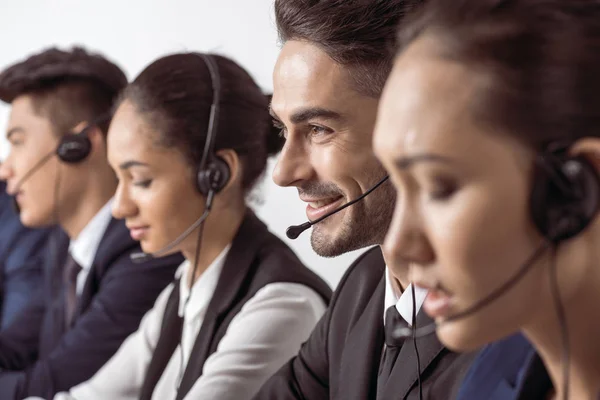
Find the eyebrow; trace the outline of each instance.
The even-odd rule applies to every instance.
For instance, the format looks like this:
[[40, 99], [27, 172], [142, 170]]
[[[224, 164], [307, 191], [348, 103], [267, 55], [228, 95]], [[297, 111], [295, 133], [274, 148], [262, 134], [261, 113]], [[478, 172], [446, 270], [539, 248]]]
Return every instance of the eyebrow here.
[[393, 163], [400, 169], [407, 169], [413, 166], [418, 163], [429, 162], [449, 164], [453, 162], [450, 158], [441, 155], [426, 153], [397, 158]]
[[132, 160], [121, 163], [119, 166], [119, 169], [124, 170], [126, 170], [132, 167], [149, 167], [149, 164], [144, 163], [139, 161]]
[[7, 131], [6, 136], [7, 141], [13, 134], [15, 134], [21, 132], [21, 133], [25, 133], [25, 131], [23, 128], [19, 127], [14, 127]]
[[[308, 108], [301, 109], [295, 112], [291, 115], [290, 120], [293, 124], [297, 124], [304, 123], [312, 119], [317, 118], [321, 118], [331, 120], [335, 120], [340, 121], [345, 118], [339, 113], [335, 111], [319, 107], [310, 107]], [[273, 110], [271, 106], [269, 106], [269, 112], [272, 117], [280, 122], [280, 119], [277, 115]]]

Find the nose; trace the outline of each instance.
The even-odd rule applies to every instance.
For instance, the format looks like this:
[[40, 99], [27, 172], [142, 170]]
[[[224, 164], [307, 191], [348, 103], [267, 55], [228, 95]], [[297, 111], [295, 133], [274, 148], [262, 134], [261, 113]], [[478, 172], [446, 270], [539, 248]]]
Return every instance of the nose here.
[[131, 198], [128, 191], [127, 186], [120, 182], [115, 193], [112, 208], [112, 215], [117, 219], [123, 219], [134, 216], [139, 212], [135, 203]]
[[305, 144], [290, 135], [283, 147], [273, 173], [273, 180], [278, 186], [285, 187], [294, 186], [303, 181], [309, 180], [313, 174], [313, 169], [310, 160], [310, 156]]
[[403, 275], [408, 277], [408, 267], [416, 264], [421, 266], [431, 264], [435, 257], [434, 252], [422, 226], [422, 219], [419, 212], [411, 206], [410, 201], [405, 198], [401, 199], [399, 195], [396, 205], [393, 218], [383, 245], [383, 251], [386, 262], [396, 275]]
[[[12, 166], [12, 160], [9, 153], [9, 156], [1, 163], [0, 164], [0, 180], [4, 181], [8, 181], [14, 178], [15, 176], [14, 170]], [[9, 192], [15, 189], [11, 187], [10, 186], [9, 191]], [[8, 185], [11, 186], [13, 185]]]

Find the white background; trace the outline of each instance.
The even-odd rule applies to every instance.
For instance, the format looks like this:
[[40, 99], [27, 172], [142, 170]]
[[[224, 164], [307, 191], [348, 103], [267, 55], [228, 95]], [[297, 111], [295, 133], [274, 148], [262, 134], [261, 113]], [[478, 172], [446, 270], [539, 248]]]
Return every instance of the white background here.
[[[66, 47], [79, 44], [91, 50], [100, 52], [120, 65], [131, 80], [152, 60], [169, 53], [191, 51], [210, 51], [230, 56], [247, 69], [265, 91], [272, 91], [271, 74], [279, 49], [273, 14], [273, 0], [104, 0], [100, 1], [82, 0], [0, 0], [0, 69], [44, 48], [53, 46]], [[255, 207], [258, 213], [274, 232], [287, 241], [305, 263], [321, 275], [334, 287], [343, 273], [359, 252], [355, 252], [333, 259], [320, 258], [312, 250], [309, 242], [310, 232], [305, 232], [297, 241], [289, 241], [284, 234], [287, 225], [305, 222], [304, 203], [298, 200], [296, 189], [278, 187], [271, 182], [271, 170], [275, 163], [271, 162], [260, 191], [263, 202]], [[0, 102], [0, 153], [3, 157], [7, 152], [7, 145], [4, 139], [8, 107]]]

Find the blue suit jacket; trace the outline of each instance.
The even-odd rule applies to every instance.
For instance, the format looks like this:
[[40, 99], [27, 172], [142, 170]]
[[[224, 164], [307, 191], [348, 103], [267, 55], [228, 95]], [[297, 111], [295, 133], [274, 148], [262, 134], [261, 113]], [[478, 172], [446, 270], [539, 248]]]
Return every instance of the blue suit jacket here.
[[44, 287], [12, 324], [0, 333], [0, 400], [19, 400], [29, 396], [38, 396], [50, 400], [57, 391], [64, 391], [92, 377], [95, 373], [116, 351], [126, 337], [137, 329], [143, 316], [153, 305], [158, 295], [173, 279], [175, 271], [183, 259], [179, 254], [138, 264], [133, 263], [130, 258], [131, 253], [140, 251], [140, 245], [132, 240], [124, 223], [113, 219], [109, 224], [99, 246], [82, 292], [76, 305], [73, 324], [67, 328], [64, 315], [65, 303], [63, 280], [63, 270], [68, 251], [69, 239], [62, 230], [53, 231], [49, 239], [49, 253], [44, 268]]
[[519, 385], [527, 368], [531, 356], [535, 351], [525, 337], [520, 334], [516, 334], [505, 339], [486, 346], [478, 355], [464, 379], [457, 397], [458, 400], [477, 400], [481, 399], [492, 400], [512, 400], [518, 397]]
[[42, 261], [45, 255], [47, 237], [50, 229], [27, 229], [21, 223], [19, 217], [12, 209], [12, 199], [5, 191], [5, 183], [0, 181], [0, 330], [6, 327], [24, 308], [31, 297], [41, 288], [42, 280]]

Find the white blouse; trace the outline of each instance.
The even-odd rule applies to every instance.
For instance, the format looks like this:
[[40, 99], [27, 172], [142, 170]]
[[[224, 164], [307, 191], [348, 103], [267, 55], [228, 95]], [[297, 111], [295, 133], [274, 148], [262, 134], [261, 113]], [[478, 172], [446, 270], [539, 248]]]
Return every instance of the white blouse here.
[[[327, 307], [320, 295], [307, 286], [291, 283], [273, 283], [263, 287], [249, 300], [232, 320], [216, 351], [205, 362], [202, 374], [184, 399], [241, 400], [252, 398], [265, 381], [298, 352], [300, 346], [308, 337]], [[159, 296], [154, 306], [144, 317], [137, 331], [128, 337], [114, 356], [88, 381], [75, 386], [68, 392], [57, 393], [53, 400], [137, 400], [154, 350], [158, 341], [165, 307], [174, 285], [170, 284]], [[226, 248], [192, 286], [189, 304], [183, 315], [183, 306], [190, 289], [184, 284], [190, 271], [190, 263], [186, 261], [179, 267], [178, 276], [183, 275], [179, 286], [180, 300], [179, 315], [183, 317], [183, 344], [176, 349], [154, 391], [152, 400], [167, 400], [174, 399], [194, 343], [199, 332], [210, 301], [213, 295], [229, 248]]]

